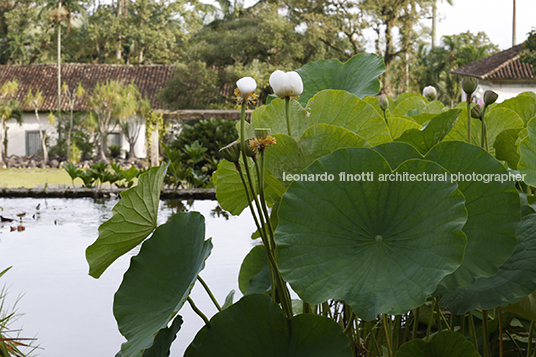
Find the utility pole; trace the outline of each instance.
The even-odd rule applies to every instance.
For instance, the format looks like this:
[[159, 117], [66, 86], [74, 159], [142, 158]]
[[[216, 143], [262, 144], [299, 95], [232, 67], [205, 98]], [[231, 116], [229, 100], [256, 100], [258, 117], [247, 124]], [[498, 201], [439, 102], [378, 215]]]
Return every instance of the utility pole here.
[[516, 0], [513, 0], [513, 21], [512, 40], [512, 48], [514, 45], [515, 47], [517, 43], [516, 36]]

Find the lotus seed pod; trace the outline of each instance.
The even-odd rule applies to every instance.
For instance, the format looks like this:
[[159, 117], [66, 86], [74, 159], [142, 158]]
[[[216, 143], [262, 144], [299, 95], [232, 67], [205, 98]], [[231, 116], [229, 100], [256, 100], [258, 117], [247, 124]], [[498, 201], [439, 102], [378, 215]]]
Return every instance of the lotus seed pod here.
[[498, 98], [498, 94], [496, 92], [489, 90], [488, 90], [484, 93], [483, 100], [484, 98], [484, 103], [489, 106], [490, 105], [494, 103], [495, 103]]
[[477, 79], [473, 77], [464, 77], [462, 80], [462, 88], [465, 93], [469, 96], [473, 93], [474, 93], [478, 86], [478, 79]]
[[233, 163], [234, 163], [238, 162], [240, 155], [240, 143], [241, 142], [235, 141], [220, 149], [219, 151], [223, 158]]
[[475, 105], [471, 110], [471, 117], [477, 119], [481, 119], [482, 113], [482, 109], [480, 105]]

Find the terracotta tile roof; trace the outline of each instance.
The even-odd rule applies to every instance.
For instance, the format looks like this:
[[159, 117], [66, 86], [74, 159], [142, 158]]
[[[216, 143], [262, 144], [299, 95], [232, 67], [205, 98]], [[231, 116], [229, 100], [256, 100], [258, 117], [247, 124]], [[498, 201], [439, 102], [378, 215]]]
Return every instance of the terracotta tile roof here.
[[[128, 65], [82, 64], [66, 64], [61, 64], [62, 79], [71, 89], [76, 88], [80, 82], [89, 95], [97, 83], [109, 80], [119, 80], [126, 84], [135, 83], [142, 95], [149, 99], [153, 108], [162, 109], [162, 105], [155, 98], [158, 91], [162, 88], [172, 76], [174, 65], [142, 65], [138, 66]], [[15, 99], [23, 103], [27, 94], [30, 89], [34, 92], [39, 89], [44, 99], [41, 111], [57, 110], [57, 64], [40, 64], [38, 65], [6, 65], [0, 66], [0, 86], [7, 82], [15, 79], [19, 79], [19, 90]], [[77, 100], [75, 104], [75, 110], [78, 111], [87, 109], [87, 100]], [[69, 110], [67, 100], [62, 97], [62, 110]], [[32, 109], [23, 107], [23, 111]]]
[[521, 63], [520, 59], [520, 54], [524, 49], [524, 45], [520, 44], [509, 49], [498, 53], [470, 64], [451, 71], [452, 74], [464, 76], [475, 77], [484, 80], [500, 81], [504, 80], [531, 81], [536, 81], [533, 68], [530, 64]]

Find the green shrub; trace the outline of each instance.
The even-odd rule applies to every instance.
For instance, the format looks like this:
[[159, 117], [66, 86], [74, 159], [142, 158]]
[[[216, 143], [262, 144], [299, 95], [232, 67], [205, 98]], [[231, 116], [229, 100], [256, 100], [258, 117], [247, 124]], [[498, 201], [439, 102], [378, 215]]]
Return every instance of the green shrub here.
[[108, 148], [110, 156], [110, 157], [115, 158], [117, 158], [121, 156], [122, 149], [120, 145], [110, 145]]

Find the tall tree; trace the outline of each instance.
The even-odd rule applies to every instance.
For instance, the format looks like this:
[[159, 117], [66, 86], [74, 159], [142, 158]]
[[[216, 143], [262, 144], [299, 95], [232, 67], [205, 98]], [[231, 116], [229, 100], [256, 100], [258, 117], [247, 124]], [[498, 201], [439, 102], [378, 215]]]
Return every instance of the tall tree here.
[[22, 121], [22, 114], [19, 108], [20, 103], [14, 100], [14, 96], [18, 91], [19, 87], [19, 83], [16, 79], [15, 81], [6, 82], [0, 89], [0, 120], [2, 123], [2, 130], [0, 130], [0, 167], [5, 167], [5, 161], [7, 154], [7, 146], [8, 142], [7, 135], [7, 120], [14, 119], [21, 123]]
[[108, 134], [113, 127], [117, 124], [116, 120], [116, 116], [120, 109], [122, 85], [119, 81], [108, 81], [105, 83], [98, 83], [95, 87], [89, 99], [89, 103], [95, 116], [98, 135], [97, 139], [98, 145], [98, 149], [97, 160], [105, 162], [109, 162], [108, 155], [107, 140]]
[[[39, 131], [39, 135], [41, 143], [42, 148], [43, 156], [42, 168], [45, 168], [48, 163], [48, 150], [46, 145], [46, 141], [47, 135], [46, 129], [43, 128], [40, 116], [39, 111], [43, 104], [44, 100], [39, 90], [38, 89], [34, 95], [31, 90], [30, 89], [25, 99], [25, 104], [33, 109], [35, 114], [36, 119], [38, 123]], [[50, 124], [53, 124], [54, 115], [49, 115], [49, 120]]]
[[71, 159], [71, 137], [73, 128], [74, 114], [74, 108], [77, 100], [84, 98], [87, 93], [80, 83], [77, 87], [70, 90], [67, 84], [64, 82], [62, 86], [62, 93], [65, 97], [68, 105], [70, 114], [69, 119], [69, 126], [68, 124], [66, 143], [67, 159], [70, 163]]

